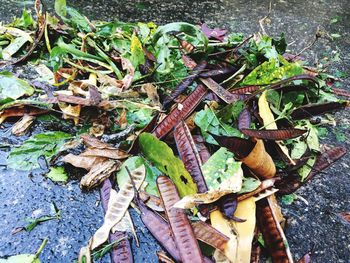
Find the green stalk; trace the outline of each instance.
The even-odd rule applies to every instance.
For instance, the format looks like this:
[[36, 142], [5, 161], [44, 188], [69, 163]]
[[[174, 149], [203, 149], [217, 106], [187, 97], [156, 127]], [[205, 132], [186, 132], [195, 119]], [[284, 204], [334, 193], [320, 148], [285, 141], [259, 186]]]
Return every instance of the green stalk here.
[[101, 58], [108, 62], [108, 63], [112, 68], [115, 74], [117, 75], [118, 79], [122, 79], [123, 77], [117, 66], [115, 65], [108, 55], [103, 52], [96, 44], [94, 41], [89, 38], [87, 38], [87, 42], [90, 46], [94, 47]]

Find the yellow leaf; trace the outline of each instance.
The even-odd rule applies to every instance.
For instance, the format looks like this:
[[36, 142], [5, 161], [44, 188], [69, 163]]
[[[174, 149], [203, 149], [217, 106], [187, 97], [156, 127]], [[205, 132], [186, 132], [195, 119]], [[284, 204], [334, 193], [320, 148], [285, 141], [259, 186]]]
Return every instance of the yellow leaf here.
[[235, 263], [236, 261], [237, 249], [237, 237], [234, 233], [235, 231], [232, 226], [232, 222], [231, 222], [225, 218], [219, 210], [214, 211], [210, 213], [210, 218], [212, 226], [219, 231], [231, 239], [229, 241], [226, 245], [224, 249], [224, 255], [229, 261], [225, 260], [225, 258], [219, 250], [216, 250], [214, 256], [216, 262], [231, 262]]
[[66, 119], [72, 119], [76, 126], [79, 122], [79, 118], [81, 109], [81, 105], [71, 106], [73, 105], [68, 105], [64, 103], [59, 103], [59, 107], [63, 113], [63, 118]]
[[[265, 90], [261, 95], [258, 101], [259, 113], [260, 117], [262, 118], [265, 129], [278, 129], [274, 116], [269, 106], [266, 95], [267, 94], [267, 90]], [[296, 164], [295, 163], [291, 158], [287, 147], [282, 144], [284, 143], [280, 141], [276, 141], [276, 143], [285, 155], [290, 161], [292, 164]]]
[[254, 232], [256, 223], [256, 209], [255, 200], [253, 196], [238, 203], [237, 208], [234, 215], [239, 218], [245, 219], [245, 222], [233, 222], [234, 227], [236, 230], [238, 239], [237, 254], [236, 262], [243, 263], [250, 263], [251, 250], [252, 246], [252, 241], [254, 236]]

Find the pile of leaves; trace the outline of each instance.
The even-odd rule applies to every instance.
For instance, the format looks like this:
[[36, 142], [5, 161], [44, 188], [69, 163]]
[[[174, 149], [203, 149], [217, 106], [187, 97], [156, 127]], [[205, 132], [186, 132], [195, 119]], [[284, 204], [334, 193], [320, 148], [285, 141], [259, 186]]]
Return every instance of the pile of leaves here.
[[[61, 0], [55, 0], [55, 15], [49, 14], [41, 1], [35, 0], [35, 20], [30, 11], [24, 10], [21, 17], [6, 25], [0, 25], [0, 52], [2, 71], [0, 75], [0, 122], [18, 120], [13, 126], [12, 133], [17, 136], [28, 134], [35, 123], [40, 122], [51, 131], [33, 135], [9, 152], [7, 167], [21, 170], [46, 169], [48, 178], [57, 182], [67, 182], [70, 170], [84, 173], [79, 186], [87, 189], [100, 188], [102, 205], [105, 211], [104, 223], [81, 250], [78, 261], [87, 262], [110, 251], [113, 262], [132, 262], [133, 258], [128, 237], [138, 239], [128, 209], [131, 205], [138, 211], [145, 226], [162, 246], [165, 251], [154, 251], [162, 262], [258, 262], [261, 251], [270, 256], [273, 262], [294, 262], [283, 231], [285, 221], [275, 196], [291, 194], [318, 173], [343, 156], [347, 150], [340, 146], [330, 147], [319, 143], [319, 127], [328, 123], [324, 113], [342, 109], [349, 105], [347, 91], [331, 88], [335, 78], [316, 68], [307, 67], [305, 62], [298, 56], [286, 53], [287, 45], [283, 34], [277, 39], [258, 34], [247, 37], [218, 28], [211, 29], [206, 24], [196, 25], [180, 22], [158, 26], [152, 22], [142, 23], [91, 21]], [[30, 81], [20, 79], [9, 70], [24, 62], [35, 70], [38, 77]], [[346, 98], [339, 99], [334, 92]]]

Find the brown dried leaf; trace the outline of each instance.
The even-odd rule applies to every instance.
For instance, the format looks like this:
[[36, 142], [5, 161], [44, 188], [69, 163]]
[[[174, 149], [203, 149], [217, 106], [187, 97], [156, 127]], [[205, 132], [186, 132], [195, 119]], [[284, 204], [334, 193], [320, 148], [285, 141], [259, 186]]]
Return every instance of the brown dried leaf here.
[[102, 157], [84, 156], [78, 156], [70, 153], [63, 157], [62, 161], [66, 163], [68, 163], [76, 167], [85, 169], [89, 171], [92, 167], [96, 166], [100, 163], [108, 159]]
[[[108, 209], [106, 213], [103, 225], [97, 230], [92, 238], [91, 242], [90, 249], [94, 249], [104, 243], [108, 238], [109, 233], [112, 228], [122, 219], [130, 204], [134, 197], [134, 191], [132, 183], [130, 177], [127, 182], [121, 187], [118, 193], [113, 189], [111, 189], [109, 202], [108, 205]], [[136, 189], [139, 189], [143, 182], [145, 178], [145, 166], [143, 165], [131, 172], [131, 176], [135, 185]]]
[[91, 167], [90, 171], [85, 175], [83, 177], [80, 182], [80, 187], [85, 187], [89, 189], [94, 187], [98, 185], [111, 175], [114, 171], [116, 171], [121, 164], [120, 162], [111, 160], [107, 160], [100, 162], [98, 165]]
[[81, 105], [71, 106], [73, 105], [63, 103], [59, 103], [59, 107], [63, 113], [63, 119], [71, 119], [74, 121], [75, 125], [78, 125], [79, 123], [79, 118], [81, 110]]
[[161, 106], [158, 93], [157, 92], [157, 87], [150, 83], [146, 83], [141, 86], [141, 91], [144, 91], [147, 95], [147, 96], [150, 100], [150, 105], [155, 106]]
[[16, 136], [21, 136], [25, 134], [28, 130], [32, 124], [34, 122], [35, 118], [34, 116], [24, 115], [20, 120], [13, 125], [12, 130], [12, 134], [14, 134]]
[[130, 156], [125, 152], [121, 150], [114, 148], [116, 149], [109, 149], [89, 148], [84, 151], [84, 152], [80, 154], [80, 156], [89, 157], [103, 157], [117, 160], [124, 159], [125, 159]]
[[0, 124], [4, 122], [7, 118], [12, 117], [21, 117], [25, 115], [34, 116], [44, 114], [48, 112], [50, 110], [44, 109], [42, 109], [34, 107], [27, 105], [16, 105], [10, 108], [7, 108], [0, 112]]

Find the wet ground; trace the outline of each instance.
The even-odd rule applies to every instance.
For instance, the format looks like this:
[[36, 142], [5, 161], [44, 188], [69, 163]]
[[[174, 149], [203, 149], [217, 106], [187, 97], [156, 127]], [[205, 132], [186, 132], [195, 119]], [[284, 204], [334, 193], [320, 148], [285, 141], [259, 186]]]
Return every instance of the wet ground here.
[[[0, 171], [0, 214], [2, 219], [0, 223], [0, 256], [35, 252], [44, 238], [48, 236], [49, 242], [41, 255], [44, 262], [73, 262], [79, 249], [102, 223], [102, 210], [97, 203], [99, 196], [97, 191], [81, 192], [77, 181], [72, 181], [65, 185], [56, 185], [43, 177], [39, 171], [35, 171], [31, 174], [9, 170], [2, 167]], [[291, 205], [284, 205], [283, 211], [288, 219], [286, 233], [293, 255], [297, 259], [313, 248], [313, 262], [324, 263], [350, 263], [350, 227], [337, 216], [338, 212], [350, 211], [350, 179], [349, 174], [350, 162], [348, 154], [340, 161], [297, 192], [299, 198]], [[276, 36], [285, 31], [291, 51], [297, 52], [311, 42], [318, 27], [323, 33], [323, 37], [306, 53], [311, 65], [318, 62], [330, 65], [329, 71], [337, 75], [340, 71], [350, 74], [350, 6], [348, 0], [326, 1], [282, 1], [272, 1], [269, 24], [264, 26], [267, 33]], [[259, 30], [259, 20], [268, 14], [269, 1], [183, 1], [122, 1], [87, 0], [83, 1], [67, 1], [90, 18], [105, 20], [118, 19], [126, 21], [155, 21], [160, 24], [175, 21], [186, 21], [194, 23], [205, 21], [209, 24], [223, 26], [232, 31], [252, 34]], [[25, 217], [32, 217], [50, 213], [50, 202], [55, 202], [62, 214], [62, 219], [49, 221], [37, 227], [31, 232], [22, 232], [11, 236], [12, 229], [25, 225]], [[141, 243], [141, 248], [133, 247], [136, 262], [157, 262], [154, 251], [158, 249], [152, 239], [144, 228], [137, 226], [137, 230]], [[336, 114], [337, 128], [329, 128], [329, 139], [323, 142], [333, 145], [343, 144], [350, 150], [350, 141], [340, 142], [336, 139], [335, 133], [341, 134], [350, 139], [350, 115], [347, 111]], [[13, 16], [19, 14], [24, 1], [2, 0], [0, 4], [0, 20], [8, 20]], [[8, 143], [8, 125], [2, 125], [0, 129], [0, 139]], [[0, 149], [0, 167], [6, 163], [6, 149]], [[349, 77], [341, 82], [342, 88], [349, 89]], [[341, 37], [331, 39], [331, 34], [337, 34]], [[21, 141], [9, 141], [16, 144]], [[109, 262], [107, 257], [102, 261]]]

